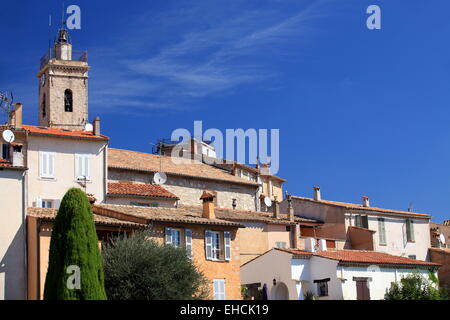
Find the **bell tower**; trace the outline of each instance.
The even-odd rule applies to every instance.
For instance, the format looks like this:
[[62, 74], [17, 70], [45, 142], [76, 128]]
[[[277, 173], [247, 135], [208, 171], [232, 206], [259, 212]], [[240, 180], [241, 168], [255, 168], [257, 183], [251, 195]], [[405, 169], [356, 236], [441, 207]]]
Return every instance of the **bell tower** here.
[[40, 64], [40, 70], [37, 76], [39, 79], [39, 97], [38, 112], [39, 126], [50, 127], [54, 127], [72, 130], [83, 130], [88, 120], [88, 72], [89, 68], [87, 60], [87, 52], [72, 51], [72, 45], [68, 31], [64, 26], [59, 30], [53, 46], [41, 59]]

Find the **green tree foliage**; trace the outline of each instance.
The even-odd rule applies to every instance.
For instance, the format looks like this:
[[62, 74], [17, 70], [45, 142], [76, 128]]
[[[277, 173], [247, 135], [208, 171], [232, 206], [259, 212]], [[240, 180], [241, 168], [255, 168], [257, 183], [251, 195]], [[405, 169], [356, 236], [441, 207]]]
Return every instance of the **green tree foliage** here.
[[[77, 188], [71, 188], [64, 196], [53, 225], [52, 235], [50, 245], [49, 263], [46, 278], [44, 292], [44, 299], [49, 300], [106, 300], [104, 285], [104, 280], [100, 250], [98, 246], [98, 240], [90, 204], [84, 192]], [[79, 281], [77, 282], [77, 272], [72, 265], [79, 270]]]
[[207, 280], [197, 269], [192, 260], [188, 258], [184, 249], [174, 247], [170, 245], [160, 245], [150, 237], [150, 233], [146, 232], [134, 232], [131, 236], [123, 235], [112, 239], [107, 247], [102, 251], [105, 271], [105, 287], [109, 299], [114, 300], [178, 300], [205, 299], [209, 297], [209, 288]]
[[399, 282], [392, 283], [390, 289], [386, 291], [385, 298], [387, 300], [446, 300], [449, 298], [447, 288], [439, 287], [437, 278], [434, 272], [430, 272], [428, 278], [416, 272], [402, 278]]

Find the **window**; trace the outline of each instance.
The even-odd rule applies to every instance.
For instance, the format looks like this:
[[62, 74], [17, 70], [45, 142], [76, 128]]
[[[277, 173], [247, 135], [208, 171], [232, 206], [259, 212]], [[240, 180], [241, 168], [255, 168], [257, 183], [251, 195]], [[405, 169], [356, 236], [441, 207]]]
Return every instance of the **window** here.
[[55, 155], [55, 154], [56, 153], [50, 152], [40, 152], [40, 177], [43, 178], [54, 178]]
[[43, 94], [42, 103], [42, 117], [45, 118], [46, 116], [46, 96], [47, 95]]
[[64, 108], [65, 112], [72, 112], [73, 110], [73, 101], [72, 92], [70, 89], [66, 89], [64, 93]]
[[41, 205], [42, 208], [52, 208], [54, 207], [54, 203], [53, 200], [42, 200]]
[[130, 205], [136, 206], [147, 207], [159, 207], [159, 203], [158, 202], [146, 203], [134, 202], [130, 202]]
[[412, 259], [416, 260], [416, 258], [417, 260], [416, 255], [408, 255], [409, 260], [410, 259]]
[[[207, 260], [219, 260], [223, 259], [229, 261], [227, 260], [231, 260], [231, 233], [227, 231], [223, 232], [223, 241], [222, 238], [222, 232], [207, 230], [205, 230], [205, 254]], [[222, 250], [222, 242], [224, 247], [224, 250]]]
[[214, 279], [213, 281], [214, 299], [215, 300], [224, 300], [226, 299], [225, 288], [225, 279]]
[[7, 160], [9, 161], [10, 159], [10, 148], [9, 144], [2, 144], [2, 159]]
[[181, 247], [181, 230], [168, 227], [165, 230], [165, 243], [168, 244], [173, 245], [173, 246], [178, 248]]
[[355, 218], [355, 226], [368, 229], [368, 217], [365, 215], [356, 215]]
[[279, 248], [286, 248], [286, 242], [276, 242], [276, 247]]
[[406, 222], [406, 232], [407, 242], [414, 242], [414, 229], [413, 220], [411, 219], [407, 219]]
[[220, 258], [220, 233], [218, 232], [211, 232], [212, 237], [212, 259], [215, 260], [219, 260]]
[[378, 225], [379, 239], [379, 243], [382, 244], [386, 244], [386, 240], [385, 223], [385, 219], [383, 218], [378, 218]]
[[82, 154], [76, 154], [75, 157], [75, 178], [78, 180], [90, 180], [90, 155]]
[[313, 282], [317, 284], [317, 293], [319, 297], [329, 296], [328, 295], [328, 283], [330, 280], [330, 278], [326, 278], [328, 279], [317, 280], [313, 280], [315, 281]]
[[184, 229], [184, 241], [182, 240], [183, 234], [183, 229], [178, 229], [169, 227], [165, 227], [165, 244], [168, 245], [172, 245], [175, 247], [179, 248], [183, 246], [184, 245], [186, 249], [187, 256], [192, 259], [192, 230], [188, 229]]

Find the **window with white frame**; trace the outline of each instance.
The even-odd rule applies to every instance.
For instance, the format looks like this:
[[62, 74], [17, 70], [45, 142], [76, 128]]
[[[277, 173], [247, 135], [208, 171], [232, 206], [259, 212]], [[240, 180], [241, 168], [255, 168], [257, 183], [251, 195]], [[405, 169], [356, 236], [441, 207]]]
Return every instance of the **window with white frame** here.
[[224, 260], [228, 261], [231, 260], [231, 232], [227, 231], [221, 232], [217, 231], [205, 230], [205, 242], [206, 260]]
[[412, 219], [406, 219], [406, 234], [407, 242], [414, 242], [415, 238], [414, 237], [414, 223]]
[[39, 159], [40, 177], [43, 178], [54, 178], [55, 170], [55, 153], [53, 152], [45, 152], [41, 151], [39, 154]]
[[215, 300], [224, 300], [226, 299], [225, 286], [225, 279], [213, 279], [214, 301]]
[[86, 154], [76, 154], [75, 157], [75, 178], [78, 180], [90, 180], [90, 155]]
[[54, 208], [54, 201], [52, 200], [42, 200], [41, 204], [42, 208]]
[[[186, 249], [186, 253], [189, 258], [192, 258], [193, 251], [192, 236], [192, 230], [188, 229], [180, 229], [176, 228], [166, 227], [165, 230], [165, 244], [168, 245], [172, 245], [178, 248], [185, 246]], [[183, 234], [184, 236], [184, 241], [183, 238]]]
[[378, 218], [378, 225], [379, 239], [379, 243], [382, 244], [386, 244], [386, 238], [385, 223], [385, 219], [383, 218]]

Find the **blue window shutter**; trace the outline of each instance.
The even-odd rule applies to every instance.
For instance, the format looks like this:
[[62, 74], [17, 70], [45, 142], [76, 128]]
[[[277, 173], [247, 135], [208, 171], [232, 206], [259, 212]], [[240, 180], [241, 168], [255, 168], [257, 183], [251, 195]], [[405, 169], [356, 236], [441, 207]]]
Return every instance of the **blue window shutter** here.
[[192, 258], [192, 230], [188, 229], [185, 229], [185, 238], [186, 250], [188, 258]]
[[230, 259], [231, 261], [231, 234], [229, 231], [225, 231], [224, 234], [224, 242], [225, 256], [225, 260], [229, 261]]
[[165, 230], [165, 242], [166, 246], [168, 244], [172, 244], [172, 229], [168, 227], [166, 227]]
[[206, 230], [205, 233], [205, 251], [206, 259], [212, 259], [212, 236], [210, 231], [208, 230]]

